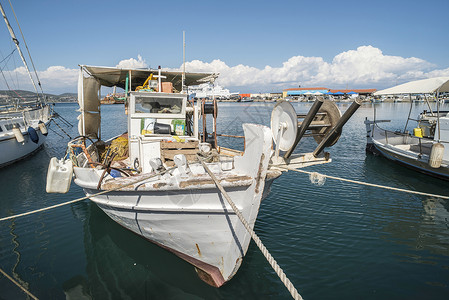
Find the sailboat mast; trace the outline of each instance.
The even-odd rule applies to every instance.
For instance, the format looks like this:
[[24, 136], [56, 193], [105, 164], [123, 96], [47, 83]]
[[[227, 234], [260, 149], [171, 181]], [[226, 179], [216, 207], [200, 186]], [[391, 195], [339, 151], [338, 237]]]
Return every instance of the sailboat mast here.
[[19, 45], [19, 41], [17, 39], [12, 27], [11, 26], [3, 8], [0, 2], [0, 10], [2, 14], [5, 21], [7, 27], [10, 33], [12, 39], [15, 44], [18, 51], [26, 69], [36, 92], [36, 94], [39, 100], [39, 93], [36, 86], [29, 69], [24, 56], [21, 50]]

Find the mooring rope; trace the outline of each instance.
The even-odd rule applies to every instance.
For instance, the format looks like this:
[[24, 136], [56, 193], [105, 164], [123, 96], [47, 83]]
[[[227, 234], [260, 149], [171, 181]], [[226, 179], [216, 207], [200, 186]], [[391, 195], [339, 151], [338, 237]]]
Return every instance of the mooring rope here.
[[115, 191], [135, 184], [152, 178], [157, 176], [162, 175], [172, 170], [177, 167], [173, 167], [169, 168], [162, 171], [158, 173], [153, 174], [132, 182], [111, 189], [105, 190], [101, 192], [69, 201], [51, 206], [24, 213], [19, 214], [6, 217], [2, 218], [0, 218], [0, 222], [3, 221], [15, 218], [29, 215], [49, 210], [59, 207], [78, 202], [97, 196], [105, 194], [109, 192]]
[[21, 285], [5, 272], [0, 268], [0, 273], [4, 274], [3, 275], [17, 286], [29, 296], [34, 299], [38, 300], [38, 298], [32, 294], [32, 293], [27, 290]]
[[346, 182], [362, 185], [379, 188], [385, 189], [414, 194], [445, 199], [449, 199], [449, 196], [446, 196], [428, 193], [410, 190], [392, 187], [375, 184], [354, 180], [328, 175], [322, 174], [317, 172], [313, 172], [297, 169], [285, 167], [281, 165], [272, 165], [272, 167], [300, 173], [308, 174], [311, 178], [315, 178], [322, 177], [341, 181]]
[[237, 207], [231, 199], [228, 194], [224, 189], [215, 176], [210, 170], [205, 163], [202, 158], [198, 156], [199, 160], [208, 174], [209, 174], [224, 197], [228, 202], [248, 232], [250, 233], [251, 237], [259, 248], [269, 263], [288, 290], [293, 298], [297, 300], [303, 299], [291, 282], [287, 277], [280, 266], [278, 265], [276, 261], [271, 255], [260, 239], [253, 230], [243, 216]]

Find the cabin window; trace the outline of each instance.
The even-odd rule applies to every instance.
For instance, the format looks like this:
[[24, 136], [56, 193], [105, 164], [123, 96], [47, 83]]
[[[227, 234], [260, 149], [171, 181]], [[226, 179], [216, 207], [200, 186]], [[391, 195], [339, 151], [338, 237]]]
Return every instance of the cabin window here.
[[135, 113], [153, 113], [176, 114], [180, 114], [182, 110], [182, 102], [183, 98], [176, 97], [170, 98], [172, 97], [150, 97], [147, 96], [143, 97], [135, 97]]
[[12, 129], [14, 125], [18, 128], [20, 128], [20, 124], [19, 123], [15, 123], [13, 124], [5, 124], [5, 127], [7, 131], [12, 130]]

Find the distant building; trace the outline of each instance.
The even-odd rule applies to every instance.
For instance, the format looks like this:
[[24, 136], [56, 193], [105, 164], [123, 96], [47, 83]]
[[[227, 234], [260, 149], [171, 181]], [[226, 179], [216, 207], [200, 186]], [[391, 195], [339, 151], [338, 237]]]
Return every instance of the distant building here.
[[282, 94], [283, 98], [290, 96], [296, 96], [320, 93], [322, 94], [339, 95], [346, 95], [357, 94], [363, 96], [369, 96], [373, 94], [378, 89], [331, 89], [323, 87], [312, 87], [308, 88], [294, 88], [284, 89]]

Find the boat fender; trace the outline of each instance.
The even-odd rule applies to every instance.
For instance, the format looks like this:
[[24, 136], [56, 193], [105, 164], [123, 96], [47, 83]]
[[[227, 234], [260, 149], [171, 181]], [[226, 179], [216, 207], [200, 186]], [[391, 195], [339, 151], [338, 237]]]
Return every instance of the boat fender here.
[[27, 130], [31, 140], [35, 143], [37, 144], [39, 140], [39, 138], [38, 134], [34, 128], [30, 126], [29, 128], [28, 126], [28, 130]]
[[13, 129], [12, 130], [14, 134], [17, 141], [17, 142], [22, 143], [24, 142], [24, 138], [22, 133], [21, 132], [20, 128], [17, 127], [17, 125], [13, 125]]
[[44, 122], [41, 121], [40, 120], [38, 125], [41, 132], [44, 136], [47, 136], [48, 135], [48, 131]]
[[432, 145], [429, 161], [429, 166], [433, 168], [439, 168], [441, 165], [443, 159], [444, 151], [444, 145], [441, 143], [436, 143]]

